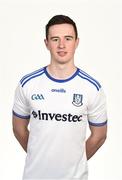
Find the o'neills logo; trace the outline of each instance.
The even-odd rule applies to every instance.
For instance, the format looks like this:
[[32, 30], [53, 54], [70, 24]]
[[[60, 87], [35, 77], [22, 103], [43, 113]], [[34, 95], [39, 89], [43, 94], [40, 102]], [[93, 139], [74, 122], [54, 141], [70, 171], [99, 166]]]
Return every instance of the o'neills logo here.
[[73, 122], [78, 122], [82, 121], [82, 115], [72, 115], [71, 113], [67, 114], [52, 113], [42, 113], [41, 110], [36, 111], [38, 112], [32, 111], [32, 114], [35, 119], [38, 118], [40, 120], [48, 120], [46, 121], [51, 120], [62, 121], [66, 122], [64, 121]]

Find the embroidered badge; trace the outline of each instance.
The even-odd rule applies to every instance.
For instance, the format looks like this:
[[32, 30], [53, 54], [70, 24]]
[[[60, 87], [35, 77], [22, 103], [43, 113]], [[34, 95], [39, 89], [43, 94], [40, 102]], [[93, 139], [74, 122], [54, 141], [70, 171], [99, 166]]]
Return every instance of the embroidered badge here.
[[72, 104], [78, 107], [83, 105], [82, 100], [83, 102], [83, 95], [79, 94], [73, 94], [73, 100]]

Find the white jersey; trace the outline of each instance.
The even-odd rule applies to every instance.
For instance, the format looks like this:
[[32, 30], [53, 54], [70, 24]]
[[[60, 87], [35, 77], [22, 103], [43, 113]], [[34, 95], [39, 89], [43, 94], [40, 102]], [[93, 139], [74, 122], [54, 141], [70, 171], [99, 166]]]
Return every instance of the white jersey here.
[[77, 68], [77, 70], [70, 78], [63, 80], [56, 79], [50, 76], [45, 67], [41, 69], [25, 76], [21, 80], [16, 90], [14, 103], [13, 110], [13, 114], [17, 116], [26, 120], [30, 120], [30, 131], [28, 144], [27, 151], [27, 155], [24, 172], [23, 180], [42, 180], [46, 179], [53, 180], [75, 180], [73, 179], [82, 180], [87, 180], [88, 173], [87, 162], [85, 147], [86, 132], [87, 122], [93, 126], [101, 126], [105, 125], [107, 121], [106, 108], [106, 103], [105, 96], [100, 84], [94, 79], [90, 76], [81, 70]]

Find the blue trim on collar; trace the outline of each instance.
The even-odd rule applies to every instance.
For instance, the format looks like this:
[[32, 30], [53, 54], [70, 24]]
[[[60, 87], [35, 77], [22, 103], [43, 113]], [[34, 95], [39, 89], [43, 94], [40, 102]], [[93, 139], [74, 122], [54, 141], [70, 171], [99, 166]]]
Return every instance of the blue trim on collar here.
[[75, 73], [70, 77], [66, 79], [58, 79], [54, 78], [48, 73], [46, 69], [47, 67], [47, 65], [44, 69], [44, 71], [47, 77], [51, 80], [59, 83], [63, 83], [71, 80], [78, 74], [79, 70], [78, 67]]

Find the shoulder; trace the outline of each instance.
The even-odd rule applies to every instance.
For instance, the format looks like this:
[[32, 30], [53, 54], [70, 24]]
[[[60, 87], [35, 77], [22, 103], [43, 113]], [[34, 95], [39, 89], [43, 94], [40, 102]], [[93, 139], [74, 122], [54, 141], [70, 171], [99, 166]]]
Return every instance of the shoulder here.
[[32, 72], [25, 75], [21, 78], [20, 83], [22, 87], [28, 82], [31, 80], [36, 78], [42, 75], [44, 72], [45, 67], [44, 67], [42, 68], [41, 68]]
[[97, 79], [93, 77], [84, 71], [79, 68], [78, 69], [78, 75], [83, 81], [84, 79], [84, 81], [87, 85], [87, 86], [91, 87], [95, 87], [98, 92], [101, 88], [101, 84], [97, 81], [99, 80], [95, 80]]

